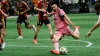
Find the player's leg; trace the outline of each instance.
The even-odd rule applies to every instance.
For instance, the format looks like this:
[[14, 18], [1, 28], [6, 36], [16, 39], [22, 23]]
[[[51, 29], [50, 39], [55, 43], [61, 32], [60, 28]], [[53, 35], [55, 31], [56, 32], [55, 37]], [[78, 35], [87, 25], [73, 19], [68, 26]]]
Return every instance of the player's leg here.
[[5, 32], [3, 28], [4, 33], [3, 31], [4, 38], [6, 34], [6, 23], [7, 25], [6, 20], [7, 22], [6, 18], [4, 18], [5, 26]]
[[3, 47], [4, 48], [6, 44], [3, 39], [4, 35], [3, 34], [3, 30], [1, 25], [0, 28], [0, 49], [1, 51]]
[[27, 29], [34, 29], [36, 32], [36, 27], [33, 25], [29, 25], [29, 23], [26, 17], [25, 16], [26, 20], [24, 20], [25, 26]]
[[33, 39], [34, 44], [38, 44], [37, 39], [38, 33], [41, 27], [41, 25], [37, 25], [37, 28], [34, 35], [34, 41]]
[[7, 22], [6, 18], [4, 19], [5, 25], [5, 30], [6, 28], [6, 22]]
[[78, 39], [79, 39], [79, 34], [80, 36], [79, 29], [80, 27], [79, 26], [75, 26], [74, 28], [74, 32], [71, 34], [73, 38]]
[[1, 45], [3, 49], [6, 45], [6, 43], [3, 39], [4, 37], [4, 33], [2, 32], [4, 32], [2, 28], [0, 32], [1, 32], [1, 42], [2, 44]]
[[49, 31], [50, 37], [52, 37], [53, 33], [51, 24], [48, 24], [46, 25]]
[[0, 36], [1, 40], [0, 38], [1, 42], [1, 47], [4, 48], [6, 44], [3, 39], [4, 35], [4, 31], [2, 23], [0, 21]]
[[17, 29], [19, 37], [16, 39], [23, 39], [21, 29], [21, 24], [19, 23], [17, 23]]
[[52, 27], [49, 20], [44, 20], [44, 23], [47, 27], [49, 31], [50, 36], [52, 39], [53, 35]]
[[38, 22], [37, 20], [37, 27], [35, 33], [33, 42], [35, 43], [33, 44], [38, 44], [37, 39], [36, 41], [38, 34], [38, 33], [40, 29], [43, 24], [43, 21], [39, 20]]
[[0, 30], [0, 52], [2, 49], [2, 42], [1, 39], [2, 41], [1, 34], [1, 28]]
[[59, 55], [60, 54], [59, 49], [59, 41], [58, 43], [59, 39], [63, 36], [62, 35], [60, 32], [56, 32], [54, 35], [54, 38], [53, 36], [52, 42], [54, 46], [54, 50], [50, 50], [50, 52], [54, 54], [58, 54]]
[[1, 35], [0, 37], [0, 52], [2, 49], [1, 43], [2, 45], [1, 40]]
[[19, 16], [17, 20], [17, 30], [19, 37], [16, 39], [23, 39], [21, 29], [22, 17]]

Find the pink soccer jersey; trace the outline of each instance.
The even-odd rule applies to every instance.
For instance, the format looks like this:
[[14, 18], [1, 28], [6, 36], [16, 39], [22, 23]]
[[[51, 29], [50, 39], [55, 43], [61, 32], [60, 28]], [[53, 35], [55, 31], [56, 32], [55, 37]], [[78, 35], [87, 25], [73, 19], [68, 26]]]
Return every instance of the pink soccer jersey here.
[[59, 36], [57, 35], [61, 36], [68, 35], [66, 36], [72, 35], [73, 32], [68, 25], [68, 21], [67, 23], [64, 21], [60, 19], [64, 19], [60, 17], [66, 14], [65, 13], [62, 9], [58, 8], [55, 13], [54, 10], [52, 13], [54, 20], [56, 31], [54, 35], [55, 35]]
[[59, 7], [55, 13], [54, 11], [52, 12], [53, 16], [56, 29], [57, 30], [61, 29], [63, 27], [68, 25], [68, 23], [65, 23], [67, 22], [60, 20], [63, 18], [59, 17], [65, 15], [65, 12], [61, 9]]

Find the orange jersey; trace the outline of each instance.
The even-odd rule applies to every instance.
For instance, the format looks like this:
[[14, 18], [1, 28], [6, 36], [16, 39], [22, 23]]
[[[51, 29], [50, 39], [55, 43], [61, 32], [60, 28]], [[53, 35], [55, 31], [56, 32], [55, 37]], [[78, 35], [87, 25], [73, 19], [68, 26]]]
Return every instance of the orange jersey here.
[[34, 4], [35, 7], [39, 6], [38, 5], [38, 0], [32, 0]]
[[[47, 12], [48, 11], [44, 12], [38, 11], [38, 18], [39, 20], [43, 20], [48, 19]], [[42, 1], [38, 1], [38, 7], [39, 9], [43, 9], [47, 8], [47, 6], [48, 4]]]

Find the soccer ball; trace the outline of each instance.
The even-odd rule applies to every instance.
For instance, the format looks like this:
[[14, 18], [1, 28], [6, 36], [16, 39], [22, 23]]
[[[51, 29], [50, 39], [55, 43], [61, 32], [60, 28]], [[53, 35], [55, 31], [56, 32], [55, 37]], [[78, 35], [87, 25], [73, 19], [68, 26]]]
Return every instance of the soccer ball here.
[[61, 55], [66, 55], [68, 51], [65, 47], [61, 47], [59, 51]]

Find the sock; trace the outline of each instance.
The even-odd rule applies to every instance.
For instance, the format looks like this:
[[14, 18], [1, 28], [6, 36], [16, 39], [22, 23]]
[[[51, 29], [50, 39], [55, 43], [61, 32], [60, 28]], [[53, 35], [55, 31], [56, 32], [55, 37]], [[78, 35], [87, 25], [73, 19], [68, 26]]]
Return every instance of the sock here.
[[5, 40], [1, 39], [1, 43], [5, 42], [3, 41]]
[[1, 45], [0, 43], [0, 47], [1, 49]]
[[2, 50], [1, 45], [0, 43], [0, 50]]
[[17, 29], [19, 36], [22, 36], [21, 29], [22, 28], [17, 28]]
[[54, 37], [55, 36], [51, 36], [51, 41]]
[[56, 42], [54, 44], [53, 42], [55, 50], [59, 51], [59, 44], [60, 43]]
[[37, 38], [37, 36], [34, 36], [35, 41]]

